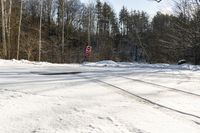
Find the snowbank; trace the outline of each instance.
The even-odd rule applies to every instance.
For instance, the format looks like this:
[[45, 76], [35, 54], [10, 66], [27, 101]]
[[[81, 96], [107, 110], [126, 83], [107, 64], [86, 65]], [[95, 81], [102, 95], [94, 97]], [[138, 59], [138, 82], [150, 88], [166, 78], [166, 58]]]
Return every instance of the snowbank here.
[[103, 61], [95, 62], [91, 63], [93, 62], [87, 62], [83, 64], [83, 66], [94, 67], [111, 67], [128, 68], [148, 68], [163, 69], [167, 69], [178, 70], [176, 69], [183, 70], [187, 70], [198, 71], [200, 70], [200, 66], [198, 65], [194, 65], [186, 64], [180, 65], [164, 64], [153, 64], [137, 63], [121, 62], [116, 62], [109, 60], [105, 60]]
[[82, 65], [86, 66], [97, 67], [119, 67], [119, 64], [111, 60], [103, 60], [105, 61], [93, 62], [94, 63], [90, 62], [86, 62]]
[[13, 59], [12, 62], [18, 64], [26, 64], [39, 65], [51, 65], [51, 63], [45, 62], [40, 62], [30, 61], [22, 59], [23, 60], [17, 60]]
[[27, 65], [53, 65], [53, 64], [46, 62], [37, 62], [25, 60], [24, 59], [20, 60], [13, 59], [11, 60], [6, 60], [0, 59], [0, 63], [1, 67], [3, 65], [14, 65], [12, 64], [19, 65], [17, 64], [22, 65], [20, 64]]
[[[165, 64], [152, 64], [140, 63], [122, 62], [117, 62], [110, 60], [103, 60], [105, 61], [93, 62], [86, 62], [82, 64], [82, 66], [91, 67], [109, 67], [126, 68], [142, 68], [159, 69], [177, 70], [185, 70], [200, 71], [200, 66], [198, 65], [183, 64], [183, 65]], [[75, 67], [80, 66], [77, 64], [54, 64], [46, 62], [37, 62], [25, 60], [16, 60], [14, 59], [10, 60], [6, 60], [0, 59], [0, 64], [1, 66], [8, 65], [14, 65], [12, 64], [19, 65], [29, 65], [46, 66], [52, 66], [56, 65], [57, 66], [70, 66], [68, 65]]]

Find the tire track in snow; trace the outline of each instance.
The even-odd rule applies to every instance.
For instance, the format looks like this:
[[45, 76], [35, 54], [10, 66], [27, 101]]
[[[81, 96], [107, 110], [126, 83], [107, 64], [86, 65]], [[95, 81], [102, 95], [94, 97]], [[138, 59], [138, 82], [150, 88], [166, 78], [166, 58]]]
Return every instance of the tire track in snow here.
[[115, 77], [120, 77], [126, 79], [131, 80], [135, 82], [138, 82], [143, 84], [152, 85], [152, 86], [164, 88], [172, 91], [179, 92], [185, 94], [194, 96], [200, 98], [200, 94], [193, 93], [186, 91], [175, 88], [169, 87], [155, 83], [150, 82], [142, 80], [136, 79], [131, 78], [122, 76], [117, 76]]
[[197, 122], [196, 120], [192, 120], [195, 124], [200, 125], [196, 123], [199, 123], [200, 119], [200, 116], [193, 114], [185, 112], [169, 107], [155, 102], [150, 100], [151, 99], [148, 99], [133, 93], [123, 88], [117, 86], [113, 84], [111, 84], [107, 82], [97, 79], [86, 76], [80, 75], [76, 75], [87, 79], [89, 79], [91, 81], [97, 82], [103, 84], [101, 85], [105, 85], [114, 89], [116, 89], [120, 91], [122, 95], [125, 95], [135, 99], [136, 100], [140, 102], [145, 103], [150, 105], [155, 106], [162, 109], [167, 110], [172, 112], [177, 113], [182, 115], [191, 117], [195, 119], [197, 119], [199, 120]]
[[136, 75], [142, 75], [140, 74], [147, 76], [157, 76], [158, 73], [159, 75], [159, 77], [166, 78], [164, 77], [169, 76], [171, 78], [179, 79], [183, 79], [183, 77], [191, 82], [200, 82], [199, 77], [194, 76], [185, 74], [179, 72], [179, 74], [174, 73], [170, 73], [158, 72], [160, 71], [156, 72], [144, 72], [146, 73], [142, 72], [138, 72], [130, 71], [132, 72], [124, 73], [125, 74], [121, 73], [124, 75], [128, 75], [132, 76], [133, 74]]
[[[130, 80], [136, 82], [143, 84], [150, 85], [156, 87], [163, 88], [167, 89], [171, 91], [178, 92], [192, 96], [194, 96], [198, 98], [200, 98], [200, 94], [198, 94], [190, 92], [184, 90], [176, 89], [178, 88], [169, 87], [155, 83], [151, 82], [138, 79], [131, 78], [119, 75], [120, 74], [107, 74], [108, 76], [119, 77], [121, 78]], [[124, 73], [123, 75], [125, 75]], [[103, 77], [105, 77], [104, 75]]]

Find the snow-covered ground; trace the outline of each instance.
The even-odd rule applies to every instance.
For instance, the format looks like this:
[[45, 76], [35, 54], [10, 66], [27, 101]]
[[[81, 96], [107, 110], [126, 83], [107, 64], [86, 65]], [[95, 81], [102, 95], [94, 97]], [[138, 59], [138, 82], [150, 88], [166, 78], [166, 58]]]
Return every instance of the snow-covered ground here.
[[15, 60], [0, 60], [0, 133], [200, 133], [200, 66], [186, 65], [180, 65], [156, 64], [152, 65], [148, 64], [126, 63], [118, 63], [111, 61], [103, 61], [94, 63], [74, 64], [55, 64], [36, 62], [31, 62], [24, 60], [19, 61]]

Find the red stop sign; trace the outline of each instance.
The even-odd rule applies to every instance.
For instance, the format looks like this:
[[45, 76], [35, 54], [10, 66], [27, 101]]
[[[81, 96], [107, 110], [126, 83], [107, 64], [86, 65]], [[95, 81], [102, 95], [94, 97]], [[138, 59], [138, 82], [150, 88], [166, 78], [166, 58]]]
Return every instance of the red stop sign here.
[[85, 54], [86, 56], [90, 56], [92, 51], [92, 47], [91, 46], [87, 46], [85, 50]]

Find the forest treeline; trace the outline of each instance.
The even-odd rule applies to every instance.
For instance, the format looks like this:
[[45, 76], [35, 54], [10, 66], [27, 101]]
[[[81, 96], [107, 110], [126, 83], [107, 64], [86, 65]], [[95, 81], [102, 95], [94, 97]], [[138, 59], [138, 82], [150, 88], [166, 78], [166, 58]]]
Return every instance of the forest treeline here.
[[193, 64], [200, 64], [200, 0], [178, 0], [175, 2], [174, 13], [173, 15], [169, 15], [158, 12], [155, 16], [150, 18], [147, 12], [142, 11], [130, 10], [123, 6], [118, 16], [110, 4], [98, 0], [85, 4], [80, 2], [80, 0], [1, 0], [0, 13], [0, 58], [9, 59], [27, 59], [33, 61], [44, 61], [62, 63], [79, 63], [83, 61], [84, 57], [84, 48], [88, 45], [92, 45], [92, 54], [89, 61], [109, 60], [122, 61], [158, 63], [176, 63], [179, 59], [184, 59]]

